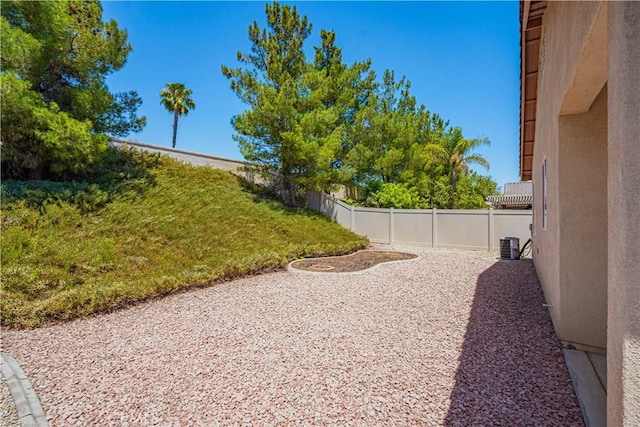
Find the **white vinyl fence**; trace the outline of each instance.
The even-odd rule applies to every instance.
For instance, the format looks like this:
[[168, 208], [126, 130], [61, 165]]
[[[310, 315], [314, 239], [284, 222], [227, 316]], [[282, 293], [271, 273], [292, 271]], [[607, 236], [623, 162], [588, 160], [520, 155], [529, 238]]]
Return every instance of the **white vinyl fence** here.
[[478, 250], [493, 252], [500, 250], [500, 239], [506, 237], [519, 237], [521, 247], [530, 237], [529, 225], [532, 221], [532, 210], [454, 210], [432, 209], [387, 209], [354, 207], [323, 193], [310, 193], [307, 197], [308, 208], [318, 211], [345, 227], [360, 235], [367, 236], [371, 242], [411, 246], [424, 246]]

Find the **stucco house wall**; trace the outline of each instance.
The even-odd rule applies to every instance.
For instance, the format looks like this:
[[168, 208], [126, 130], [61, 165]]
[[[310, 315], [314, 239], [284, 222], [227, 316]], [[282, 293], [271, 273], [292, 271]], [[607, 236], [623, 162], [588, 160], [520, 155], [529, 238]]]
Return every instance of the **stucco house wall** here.
[[608, 77], [608, 193], [609, 209], [608, 232], [608, 290], [607, 385], [608, 426], [640, 426], [640, 168], [640, 2], [614, 2], [608, 4]]
[[[588, 110], [579, 114], [561, 115], [566, 98], [571, 94], [576, 75], [586, 73], [578, 66], [592, 29], [607, 16], [600, 2], [575, 3], [569, 2], [550, 2], [543, 18], [543, 32], [541, 40], [533, 172], [536, 193], [534, 199], [534, 260], [559, 339], [602, 351], [606, 348], [607, 288], [607, 231], [606, 168], [606, 93], [599, 87], [596, 94], [600, 93], [597, 104], [588, 103]], [[546, 187], [543, 185], [542, 166], [546, 161]], [[546, 188], [546, 201], [543, 197], [543, 188]], [[546, 218], [543, 222], [546, 202]], [[606, 61], [606, 55], [600, 59]]]
[[[526, 178], [531, 171], [534, 183], [534, 200], [533, 257], [559, 339], [585, 349], [607, 352], [607, 426], [640, 426], [640, 36], [640, 2], [607, 2], [603, 1], [549, 2], [523, 1], [523, 69], [537, 70], [537, 81], [523, 72], [523, 87], [530, 96], [521, 102], [526, 109], [535, 104], [535, 113], [523, 109], [521, 150], [530, 150], [531, 134], [525, 132], [525, 126], [535, 120], [532, 164], [521, 161], [521, 175]], [[539, 51], [533, 36], [526, 38], [527, 16], [533, 16], [531, 31], [542, 28]]]

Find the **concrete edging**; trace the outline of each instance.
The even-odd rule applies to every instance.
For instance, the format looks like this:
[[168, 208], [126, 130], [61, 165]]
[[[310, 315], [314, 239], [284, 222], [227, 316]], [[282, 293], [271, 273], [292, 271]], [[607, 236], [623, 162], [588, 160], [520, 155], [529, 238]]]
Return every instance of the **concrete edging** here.
[[10, 354], [1, 352], [2, 372], [5, 378], [7, 386], [14, 400], [18, 417], [20, 427], [50, 427], [45, 414], [29, 380], [17, 361]]
[[606, 403], [607, 401], [606, 392], [601, 381], [598, 377], [595, 367], [587, 352], [575, 349], [565, 348], [563, 350], [565, 361], [583, 416], [586, 427], [597, 427], [606, 426], [607, 422], [607, 414]]

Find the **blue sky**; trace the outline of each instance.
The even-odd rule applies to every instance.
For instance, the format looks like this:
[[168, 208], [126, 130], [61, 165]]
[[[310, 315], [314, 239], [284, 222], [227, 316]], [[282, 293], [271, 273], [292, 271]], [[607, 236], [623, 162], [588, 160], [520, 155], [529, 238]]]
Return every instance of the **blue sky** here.
[[[392, 69], [398, 78], [404, 75], [411, 81], [413, 94], [418, 102], [462, 129], [466, 137], [489, 137], [491, 146], [480, 149], [492, 166], [488, 172], [478, 168], [479, 172], [489, 175], [502, 187], [505, 182], [519, 181], [519, 37], [518, 2], [281, 2], [296, 5], [301, 14], [308, 15], [314, 31], [307, 41], [308, 58], [312, 58], [312, 47], [318, 44], [320, 29], [336, 31], [336, 44], [343, 50], [343, 59], [348, 64], [370, 58], [377, 75], [381, 77], [385, 69]], [[137, 90], [144, 101], [139, 112], [147, 117], [147, 126], [142, 132], [129, 135], [130, 139], [161, 145], [171, 146], [172, 116], [159, 104], [159, 92], [168, 82], [181, 82], [192, 89], [197, 108], [179, 122], [177, 148], [237, 159], [242, 158], [232, 136], [231, 118], [246, 109], [229, 88], [229, 82], [221, 73], [221, 64], [237, 68], [236, 51], [249, 52], [248, 26], [255, 20], [264, 28], [264, 2], [197, 2], [103, 1], [104, 20], [114, 19], [128, 31], [133, 50], [126, 65], [107, 79], [112, 91]]]

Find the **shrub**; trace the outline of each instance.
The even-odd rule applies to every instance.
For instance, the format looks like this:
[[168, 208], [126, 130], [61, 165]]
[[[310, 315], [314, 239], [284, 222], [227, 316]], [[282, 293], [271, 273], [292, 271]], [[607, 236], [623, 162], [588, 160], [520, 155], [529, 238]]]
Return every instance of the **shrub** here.
[[382, 183], [379, 190], [369, 195], [366, 202], [368, 206], [384, 208], [413, 209], [428, 208], [428, 201], [419, 195], [417, 189], [411, 187], [406, 184], [390, 183]]

